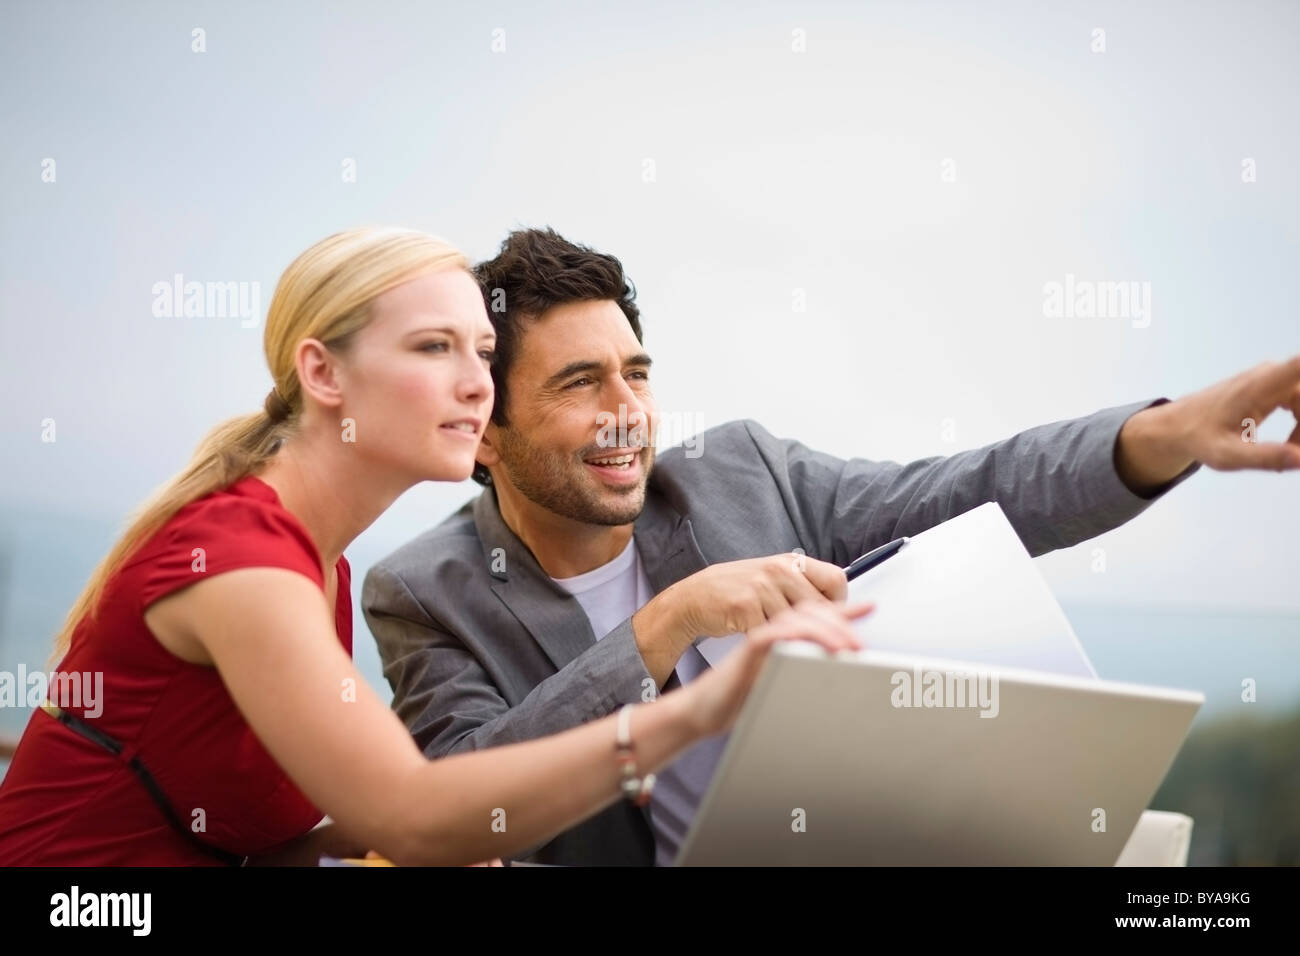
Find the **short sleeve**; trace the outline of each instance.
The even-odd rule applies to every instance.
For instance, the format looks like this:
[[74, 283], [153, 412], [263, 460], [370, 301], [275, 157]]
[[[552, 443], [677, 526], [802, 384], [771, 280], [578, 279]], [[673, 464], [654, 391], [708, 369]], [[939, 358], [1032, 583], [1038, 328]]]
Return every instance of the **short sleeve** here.
[[167, 595], [216, 574], [247, 567], [282, 567], [305, 575], [321, 588], [324, 584], [316, 546], [294, 517], [275, 504], [248, 497], [220, 494], [191, 503], [177, 513], [131, 563], [137, 566], [141, 610]]

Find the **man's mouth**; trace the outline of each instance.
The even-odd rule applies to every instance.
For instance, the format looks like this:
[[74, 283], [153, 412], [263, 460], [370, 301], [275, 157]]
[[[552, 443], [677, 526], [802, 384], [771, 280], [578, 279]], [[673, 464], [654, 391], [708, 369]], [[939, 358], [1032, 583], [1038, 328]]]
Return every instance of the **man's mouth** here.
[[583, 459], [584, 463], [605, 481], [622, 484], [638, 480], [641, 469], [639, 463], [642, 449], [613, 453], [604, 453]]
[[622, 455], [598, 458], [591, 458], [585, 459], [586, 463], [602, 467], [608, 467], [624, 469], [630, 466], [636, 459], [638, 455], [631, 453]]

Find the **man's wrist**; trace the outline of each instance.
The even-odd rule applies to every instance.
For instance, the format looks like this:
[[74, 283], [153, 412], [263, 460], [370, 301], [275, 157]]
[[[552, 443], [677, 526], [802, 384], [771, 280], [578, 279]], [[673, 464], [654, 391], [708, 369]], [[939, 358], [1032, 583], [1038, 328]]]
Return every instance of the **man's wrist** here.
[[1115, 446], [1114, 463], [1119, 477], [1130, 490], [1141, 497], [1150, 497], [1196, 463], [1190, 451], [1190, 426], [1185, 420], [1185, 409], [1181, 404], [1163, 400], [1130, 416], [1121, 427]]
[[688, 633], [680, 612], [680, 604], [672, 593], [676, 584], [658, 595], [636, 612], [631, 619], [634, 638], [643, 660], [651, 674], [662, 684], [673, 671], [679, 658], [693, 639]]

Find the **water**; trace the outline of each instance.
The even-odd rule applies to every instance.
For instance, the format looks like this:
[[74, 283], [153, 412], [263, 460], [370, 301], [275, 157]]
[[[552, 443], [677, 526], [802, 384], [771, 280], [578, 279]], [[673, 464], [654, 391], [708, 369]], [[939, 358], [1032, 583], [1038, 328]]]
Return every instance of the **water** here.
[[[1154, 608], [1065, 604], [1064, 609], [1101, 678], [1200, 691], [1207, 698], [1193, 725], [1193, 730], [1219, 718], [1238, 715], [1277, 716], [1300, 708], [1300, 613], [1261, 613], [1248, 608], [1226, 610], [1197, 608], [1193, 606]], [[1244, 679], [1254, 681], [1255, 703], [1242, 701]]]

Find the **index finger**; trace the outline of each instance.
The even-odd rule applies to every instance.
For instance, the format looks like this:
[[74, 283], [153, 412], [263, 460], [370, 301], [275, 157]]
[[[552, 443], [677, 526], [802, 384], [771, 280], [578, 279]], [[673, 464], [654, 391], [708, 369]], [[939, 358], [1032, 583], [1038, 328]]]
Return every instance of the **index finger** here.
[[1265, 369], [1260, 376], [1259, 386], [1264, 395], [1280, 397], [1277, 404], [1284, 407], [1288, 404], [1286, 396], [1300, 384], [1300, 354]]
[[816, 589], [832, 601], [843, 602], [847, 596], [848, 582], [844, 571], [838, 565], [807, 557], [804, 564], [804, 574]]

